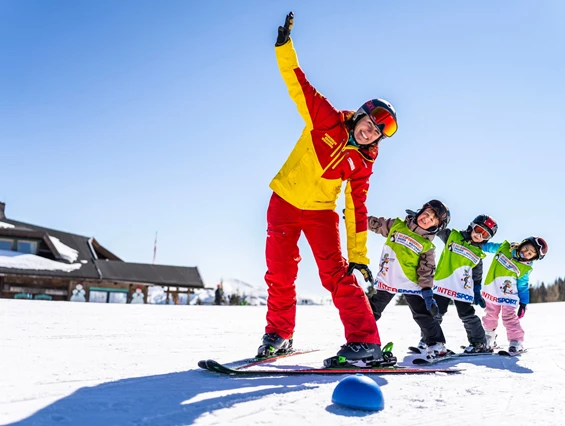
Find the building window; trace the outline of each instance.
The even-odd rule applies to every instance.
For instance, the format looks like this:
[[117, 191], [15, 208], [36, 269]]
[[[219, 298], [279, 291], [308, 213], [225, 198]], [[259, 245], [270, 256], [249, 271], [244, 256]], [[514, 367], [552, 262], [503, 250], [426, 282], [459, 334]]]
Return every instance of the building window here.
[[89, 294], [89, 302], [98, 303], [107, 303], [107, 301], [108, 293], [104, 291], [95, 291], [91, 290]]
[[0, 250], [2, 250], [11, 251], [13, 246], [13, 240], [10, 239], [0, 238]]
[[123, 304], [127, 303], [128, 290], [124, 289], [104, 288], [96, 287], [91, 287], [89, 294], [89, 302], [100, 303], [119, 303]]
[[25, 240], [18, 240], [17, 243], [17, 251], [22, 253], [31, 254], [36, 254], [37, 252], [37, 246], [38, 248], [37, 242], [33, 241]]
[[127, 303], [127, 299], [128, 293], [119, 292], [114, 292], [109, 294], [109, 303], [116, 303], [125, 304]]

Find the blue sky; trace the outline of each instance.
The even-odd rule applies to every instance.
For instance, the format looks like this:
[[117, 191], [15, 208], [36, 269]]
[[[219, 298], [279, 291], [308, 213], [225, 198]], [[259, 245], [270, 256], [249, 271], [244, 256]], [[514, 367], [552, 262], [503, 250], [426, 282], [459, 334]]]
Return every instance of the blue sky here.
[[[544, 236], [550, 245], [550, 254], [533, 268], [532, 281], [550, 281], [565, 274], [564, 179], [565, 90], [564, 29], [565, 7], [561, 1], [391, 2], [365, 2], [353, 7], [342, 1], [135, 1], [0, 1], [0, 142], [1, 149], [0, 194], [9, 218], [97, 238], [104, 246], [129, 262], [152, 262], [154, 235], [158, 231], [157, 263], [198, 267], [207, 286], [213, 286], [224, 276], [263, 286], [266, 209], [270, 195], [269, 182], [288, 156], [304, 126], [280, 76], [273, 51], [277, 28], [291, 9], [296, 15], [292, 34], [300, 63], [311, 83], [339, 109], [356, 109], [369, 98], [387, 98], [398, 110], [399, 132], [383, 143], [374, 169], [368, 201], [370, 215], [392, 217], [403, 216], [406, 208], [416, 209], [431, 197], [444, 201], [452, 211], [452, 226], [461, 230], [479, 213], [491, 214], [500, 224], [496, 240], [520, 240], [530, 235]], [[309, 246], [301, 239], [301, 261], [297, 285], [300, 292], [324, 295]], [[384, 238], [372, 233], [369, 237], [369, 253], [375, 270]]]

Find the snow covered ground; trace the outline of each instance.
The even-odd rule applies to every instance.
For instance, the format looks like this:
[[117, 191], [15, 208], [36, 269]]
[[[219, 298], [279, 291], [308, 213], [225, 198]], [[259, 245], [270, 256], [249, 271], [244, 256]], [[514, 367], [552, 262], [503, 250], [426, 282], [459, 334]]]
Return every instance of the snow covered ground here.
[[[341, 376], [316, 376], [237, 378], [222, 376], [198, 369], [197, 360], [211, 358], [226, 362], [254, 354], [263, 331], [266, 307], [215, 306], [120, 305], [12, 300], [0, 300], [0, 424], [21, 425], [243, 425], [427, 425], [472, 424], [495, 425], [563, 425], [565, 416], [565, 303], [531, 305], [523, 321], [529, 352], [520, 358], [484, 357], [453, 361], [439, 365], [466, 368], [458, 375], [393, 376], [373, 376], [384, 393], [385, 409], [376, 413], [342, 408], [331, 403], [331, 395]], [[322, 348], [322, 352], [286, 359], [287, 364], [306, 363], [312, 365], [333, 354], [344, 341], [337, 312], [333, 306], [299, 306], [295, 345], [300, 348]], [[406, 306], [389, 306], [379, 324], [383, 342], [393, 339], [399, 363], [409, 365], [411, 357], [406, 354], [406, 347], [417, 342], [419, 334]], [[464, 332], [454, 309], [450, 309], [444, 323], [449, 346], [455, 349], [465, 343]], [[506, 343], [501, 327], [498, 343]]]

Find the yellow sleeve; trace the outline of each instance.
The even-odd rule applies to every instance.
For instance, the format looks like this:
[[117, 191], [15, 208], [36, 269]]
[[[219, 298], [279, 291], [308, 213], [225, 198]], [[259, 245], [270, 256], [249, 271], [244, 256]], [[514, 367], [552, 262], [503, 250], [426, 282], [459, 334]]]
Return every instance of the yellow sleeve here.
[[303, 72], [300, 68], [295, 50], [291, 38], [288, 42], [281, 46], [276, 46], [275, 50], [277, 61], [282, 77], [286, 84], [291, 98], [296, 104], [299, 112], [306, 123], [307, 128], [313, 129], [312, 119], [308, 108], [306, 96], [311, 96], [312, 89], [315, 97], [315, 91], [306, 79]]
[[365, 203], [366, 191], [368, 188], [368, 182], [360, 188], [352, 188], [352, 181], [347, 181], [345, 192], [345, 222], [347, 238], [348, 260], [350, 262], [370, 265], [370, 260], [367, 255], [368, 219]]

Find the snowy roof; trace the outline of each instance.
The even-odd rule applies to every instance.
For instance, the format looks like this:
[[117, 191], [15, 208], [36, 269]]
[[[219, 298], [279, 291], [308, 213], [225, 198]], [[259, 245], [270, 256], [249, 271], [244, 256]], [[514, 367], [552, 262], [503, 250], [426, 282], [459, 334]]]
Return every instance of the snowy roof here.
[[153, 284], [167, 286], [203, 288], [204, 284], [197, 268], [193, 267], [158, 265], [125, 262], [98, 243], [96, 239], [42, 227], [30, 224], [7, 219], [3, 213], [3, 205], [0, 205], [0, 237], [27, 238], [40, 241], [39, 252], [35, 255], [0, 250], [0, 274], [15, 275], [60, 277], [69, 278], [116, 281]]
[[0, 269], [11, 269], [31, 271], [55, 271], [70, 272], [78, 269], [83, 265], [80, 263], [69, 264], [51, 260], [46, 258], [31, 254], [26, 254], [13, 251], [0, 250]]

